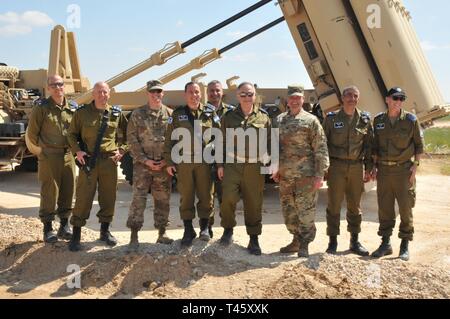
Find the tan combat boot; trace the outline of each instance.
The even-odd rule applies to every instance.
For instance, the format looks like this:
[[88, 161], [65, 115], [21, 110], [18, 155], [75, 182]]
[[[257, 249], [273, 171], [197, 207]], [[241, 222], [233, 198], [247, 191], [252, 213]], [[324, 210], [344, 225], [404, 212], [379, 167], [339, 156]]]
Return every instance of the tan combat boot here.
[[168, 237], [168, 235], [166, 233], [166, 229], [164, 228], [160, 228], [159, 231], [159, 235], [157, 241], [157, 243], [169, 245], [173, 243], [174, 240]]
[[300, 245], [299, 241], [296, 236], [293, 236], [293, 238], [292, 242], [287, 245], [288, 246], [283, 247], [280, 249], [280, 253], [296, 253], [299, 251], [300, 247]]
[[128, 247], [128, 251], [131, 252], [137, 252], [139, 247], [138, 235], [138, 231], [137, 229], [133, 229], [131, 230], [130, 241]]

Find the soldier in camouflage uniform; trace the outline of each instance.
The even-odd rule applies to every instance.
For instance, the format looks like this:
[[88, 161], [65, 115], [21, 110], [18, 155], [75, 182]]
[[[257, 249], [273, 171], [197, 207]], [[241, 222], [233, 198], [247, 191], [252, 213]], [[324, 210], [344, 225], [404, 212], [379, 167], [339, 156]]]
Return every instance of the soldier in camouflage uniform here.
[[[219, 163], [218, 176], [222, 181], [223, 188], [221, 210], [221, 225], [224, 229], [220, 242], [224, 245], [229, 245], [232, 241], [233, 229], [236, 225], [236, 205], [242, 196], [244, 207], [244, 215], [247, 234], [251, 237], [247, 248], [250, 254], [261, 255], [261, 249], [257, 238], [262, 233], [262, 209], [265, 178], [261, 171], [264, 160], [261, 156], [264, 150], [259, 150], [258, 146], [263, 143], [260, 139], [265, 132], [267, 136], [266, 150], [270, 153], [271, 121], [266, 111], [262, 110], [256, 103], [256, 91], [253, 84], [245, 82], [239, 85], [237, 93], [239, 104], [234, 110], [226, 113], [222, 120], [221, 125], [224, 141], [224, 154], [226, 158], [224, 163]], [[234, 150], [230, 145], [226, 145], [228, 128], [248, 135], [255, 132], [254, 136], [259, 140], [253, 142], [247, 139], [239, 141], [237, 133], [234, 137]], [[256, 151], [253, 155], [251, 150], [254, 146]], [[239, 150], [246, 151], [242, 155]], [[240, 142], [246, 145], [236, 145]]]
[[[44, 225], [44, 241], [50, 243], [56, 242], [57, 238], [68, 239], [72, 238], [72, 231], [69, 226], [68, 219], [72, 211], [72, 205], [75, 181], [75, 159], [71, 153], [67, 139], [67, 132], [74, 113], [78, 107], [75, 102], [67, 100], [64, 96], [64, 80], [59, 76], [50, 76], [47, 81], [50, 97], [41, 101], [33, 110], [30, 117], [26, 134], [28, 139], [32, 144], [41, 147], [41, 152], [38, 156], [38, 174], [41, 185], [41, 192], [39, 216]], [[52, 224], [56, 214], [61, 219], [60, 227], [57, 234], [53, 233]]]
[[340, 214], [342, 202], [345, 194], [347, 202], [347, 212], [348, 230], [351, 234], [350, 251], [362, 256], [368, 256], [368, 252], [361, 244], [357, 238], [361, 230], [362, 215], [360, 205], [362, 194], [364, 190], [364, 183], [370, 180], [373, 166], [372, 151], [373, 131], [369, 113], [357, 109], [360, 93], [357, 87], [349, 86], [343, 90], [342, 97], [343, 105], [340, 111], [328, 113], [323, 124], [328, 143], [330, 163], [327, 180], [328, 188], [327, 221], [327, 234], [330, 239], [326, 253], [336, 254], [337, 248], [337, 237], [340, 232]]
[[[194, 239], [197, 235], [193, 227], [192, 220], [196, 217], [195, 197], [198, 196], [197, 213], [200, 220], [200, 239], [204, 241], [210, 241], [208, 225], [213, 209], [213, 184], [211, 176], [211, 164], [207, 162], [203, 156], [204, 149], [212, 147], [212, 133], [211, 128], [220, 128], [220, 120], [214, 110], [207, 108], [200, 103], [201, 97], [200, 86], [196, 83], [190, 82], [185, 85], [185, 96], [187, 105], [179, 107], [172, 113], [166, 133], [163, 158], [167, 163], [167, 172], [172, 176], [177, 173], [177, 185], [180, 196], [180, 214], [184, 224], [184, 233], [180, 244], [184, 248], [191, 246]], [[172, 149], [175, 145], [183, 145], [180, 150]], [[190, 135], [181, 137], [177, 133], [183, 134], [187, 133]], [[208, 130], [210, 134], [205, 134]]]
[[401, 88], [395, 87], [389, 90], [386, 99], [388, 110], [377, 115], [374, 120], [375, 139], [373, 151], [377, 166], [372, 174], [377, 178], [378, 212], [380, 225], [378, 235], [383, 237], [380, 247], [371, 256], [378, 258], [393, 253], [390, 240], [396, 220], [395, 209], [395, 200], [397, 200], [401, 221], [399, 229], [399, 236], [401, 243], [399, 257], [403, 260], [409, 260], [408, 244], [413, 238], [414, 231], [412, 209], [415, 205], [416, 196], [415, 187], [416, 182], [415, 177], [424, 149], [424, 141], [419, 121], [415, 115], [402, 109], [403, 103], [406, 99], [406, 94]]
[[329, 166], [328, 150], [326, 138], [319, 120], [313, 115], [302, 109], [304, 101], [304, 91], [302, 86], [294, 85], [288, 87], [288, 94], [287, 105], [290, 110], [278, 116], [274, 125], [279, 129], [280, 154], [279, 169], [272, 177], [275, 181], [280, 182], [280, 198], [284, 219], [288, 230], [293, 236], [293, 242], [279, 250], [283, 253], [298, 252], [298, 257], [309, 257], [308, 246], [314, 239], [316, 234], [315, 219], [317, 196], [317, 192], [323, 184], [323, 176]]
[[[208, 106], [213, 106], [216, 112], [220, 119], [229, 111], [233, 110], [234, 107], [223, 102], [223, 88], [221, 82], [214, 80], [208, 84], [207, 89], [208, 102]], [[212, 177], [214, 184], [214, 194], [217, 199], [219, 204], [219, 209], [222, 202], [222, 182], [218, 179], [217, 172], [217, 165], [213, 165], [212, 170]], [[209, 221], [209, 232], [212, 239], [213, 233], [212, 227], [214, 224], [214, 217], [215, 213], [213, 209], [213, 213]]]
[[152, 80], [147, 83], [147, 90], [148, 104], [145, 105], [133, 111], [128, 123], [127, 132], [127, 141], [129, 149], [133, 158], [134, 165], [133, 170], [133, 198], [131, 203], [127, 225], [131, 230], [131, 237], [129, 247], [132, 250], [136, 250], [139, 244], [138, 239], [138, 231], [142, 228], [144, 220], [144, 212], [146, 205], [147, 195], [150, 188], [154, 203], [154, 226], [160, 232], [156, 243], [166, 244], [170, 244], [174, 241], [166, 235], [166, 228], [169, 224], [169, 220], [171, 185], [171, 176], [168, 175], [165, 169], [166, 164], [162, 157], [165, 136], [168, 120], [173, 111], [161, 103], [164, 95], [162, 82], [156, 80]]
[[[100, 209], [97, 215], [101, 224], [100, 240], [105, 242], [108, 246], [114, 246], [118, 243], [109, 230], [114, 214], [118, 179], [117, 164], [127, 150], [126, 141], [126, 119], [121, 111], [120, 107], [107, 105], [110, 94], [110, 90], [108, 84], [101, 82], [95, 84], [93, 93], [94, 101], [79, 108], [73, 118], [68, 134], [68, 139], [72, 152], [76, 154], [77, 160], [83, 167], [80, 171], [77, 184], [75, 205], [70, 223], [74, 226], [72, 239], [69, 245], [71, 251], [81, 251], [81, 228], [85, 225], [90, 213], [97, 187], [98, 185], [98, 200]], [[91, 167], [89, 158], [93, 156], [101, 125], [105, 118], [107, 126], [99, 145], [99, 153], [97, 154], [95, 166]]]

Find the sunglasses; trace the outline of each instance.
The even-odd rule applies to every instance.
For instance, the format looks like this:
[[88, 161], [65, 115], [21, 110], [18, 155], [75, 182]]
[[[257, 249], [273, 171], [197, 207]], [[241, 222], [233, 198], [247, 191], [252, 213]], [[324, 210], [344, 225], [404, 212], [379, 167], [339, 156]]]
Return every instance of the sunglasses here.
[[247, 92], [243, 92], [238, 95], [243, 98], [248, 97], [252, 97], [256, 94], [252, 92], [249, 92], [245, 93]]
[[158, 90], [153, 90], [147, 91], [150, 93], [154, 93], [159, 94], [163, 92], [163, 90], [157, 89]]
[[49, 84], [49, 87], [54, 88], [58, 88], [56, 87], [60, 88], [64, 87], [64, 83], [62, 82], [59, 82], [55, 83]]
[[404, 102], [406, 99], [406, 97], [398, 96], [394, 96], [391, 98], [395, 101], [400, 101]]

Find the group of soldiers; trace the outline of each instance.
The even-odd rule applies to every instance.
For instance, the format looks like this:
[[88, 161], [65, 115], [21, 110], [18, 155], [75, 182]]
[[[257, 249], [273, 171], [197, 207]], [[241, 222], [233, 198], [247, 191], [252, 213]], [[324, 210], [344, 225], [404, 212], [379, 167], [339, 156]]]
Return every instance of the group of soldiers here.
[[[236, 225], [236, 204], [243, 199], [245, 225], [249, 239], [248, 250], [250, 254], [261, 255], [258, 238], [262, 232], [262, 208], [265, 179], [261, 169], [268, 168], [273, 180], [280, 184], [280, 201], [287, 230], [293, 235], [292, 242], [280, 249], [280, 253], [298, 253], [299, 257], [309, 257], [308, 246], [316, 236], [315, 218], [318, 191], [326, 180], [328, 186], [327, 229], [329, 244], [326, 253], [337, 253], [341, 204], [346, 196], [348, 229], [351, 234], [350, 251], [365, 257], [370, 254], [359, 241], [362, 217], [360, 204], [365, 182], [377, 180], [381, 246], [371, 255], [377, 258], [393, 253], [390, 240], [395, 224], [395, 199], [398, 203], [401, 220], [399, 236], [402, 240], [399, 258], [409, 260], [408, 242], [413, 239], [412, 209], [415, 202], [415, 175], [423, 149], [423, 137], [417, 117], [401, 108], [407, 96], [401, 88], [391, 88], [386, 97], [387, 111], [376, 116], [372, 122], [370, 114], [357, 108], [360, 91], [352, 85], [342, 91], [342, 105], [340, 111], [327, 113], [323, 123], [302, 108], [305, 101], [303, 86], [293, 85], [288, 87], [287, 110], [272, 121], [266, 111], [256, 103], [256, 89], [252, 83], [244, 82], [237, 89], [238, 106], [234, 107], [223, 102], [223, 88], [219, 81], [211, 81], [207, 87], [208, 103], [203, 105], [199, 83], [189, 82], [184, 86], [186, 105], [173, 110], [163, 104], [164, 88], [159, 80], [147, 82], [147, 104], [133, 111], [128, 121], [120, 108], [107, 104], [111, 92], [107, 83], [95, 83], [92, 103], [80, 107], [65, 98], [63, 78], [51, 75], [48, 79], [48, 92], [50, 96], [33, 109], [27, 131], [27, 139], [39, 148], [39, 179], [41, 183], [41, 202], [39, 215], [44, 225], [44, 242], [53, 243], [60, 238], [69, 240], [70, 251], [81, 251], [81, 230], [89, 217], [96, 190], [100, 209], [97, 214], [101, 224], [100, 239], [110, 246], [115, 246], [117, 241], [108, 229], [113, 219], [117, 187], [117, 164], [128, 150], [133, 158], [133, 194], [127, 224], [131, 231], [129, 251], [137, 251], [139, 246], [138, 232], [143, 227], [148, 192], [152, 194], [154, 205], [154, 226], [159, 232], [157, 243], [170, 244], [174, 241], [165, 233], [169, 223], [170, 200], [172, 179], [176, 175], [180, 201], [179, 209], [184, 228], [181, 247], [190, 247], [197, 234], [192, 221], [198, 216], [200, 229], [199, 240], [208, 241], [213, 237], [214, 213], [214, 197], [219, 201], [222, 233], [219, 243], [225, 247], [233, 243], [233, 230]], [[230, 148], [217, 142], [211, 129], [220, 130], [226, 137], [228, 129], [254, 130], [257, 140]], [[270, 164], [250, 148], [265, 144], [270, 156], [274, 128], [279, 134], [279, 160]], [[211, 163], [201, 155], [208, 148], [228, 159]], [[76, 201], [72, 211], [76, 163], [80, 168], [76, 188]], [[61, 222], [57, 233], [53, 232], [52, 222], [57, 214]], [[189, 131], [189, 137], [175, 134], [179, 128]], [[180, 142], [189, 143], [191, 148], [175, 149]]]

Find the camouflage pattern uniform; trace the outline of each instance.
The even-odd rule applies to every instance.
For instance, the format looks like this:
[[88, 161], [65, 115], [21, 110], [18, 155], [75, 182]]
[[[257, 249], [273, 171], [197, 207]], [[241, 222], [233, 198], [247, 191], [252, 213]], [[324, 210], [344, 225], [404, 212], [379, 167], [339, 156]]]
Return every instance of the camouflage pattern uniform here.
[[67, 219], [70, 215], [72, 211], [72, 204], [75, 185], [75, 161], [74, 157], [71, 153], [67, 138], [67, 132], [74, 113], [78, 108], [77, 104], [72, 101], [65, 100], [63, 106], [58, 106], [51, 97], [41, 101], [40, 104], [34, 107], [29, 120], [27, 131], [28, 137], [33, 144], [41, 147], [42, 151], [38, 158], [38, 177], [41, 184], [40, 208], [39, 213], [40, 218], [43, 223], [54, 221], [56, 213], [60, 219]]
[[373, 135], [373, 131], [369, 113], [356, 109], [352, 121], [343, 109], [339, 110], [341, 111], [328, 113], [323, 124], [328, 143], [330, 162], [330, 166], [327, 179], [328, 189], [327, 220], [327, 236], [336, 236], [340, 234], [340, 217], [341, 205], [345, 195], [347, 202], [347, 211], [348, 231], [353, 234], [359, 234], [361, 230], [362, 215], [360, 205], [361, 197], [364, 190], [364, 171], [371, 171], [373, 167], [372, 151]]
[[420, 123], [415, 115], [402, 109], [399, 117], [392, 126], [387, 112], [380, 113], [375, 117], [374, 122], [375, 139], [373, 152], [377, 159], [378, 172], [377, 177], [377, 189], [379, 212], [378, 210], [380, 224], [378, 234], [380, 236], [387, 237], [391, 236], [395, 225], [396, 216], [395, 213], [395, 200], [397, 200], [399, 208], [399, 213], [401, 220], [399, 231], [399, 238], [412, 241], [414, 231], [412, 209], [415, 205], [416, 196], [415, 189], [415, 180], [412, 185], [409, 180], [411, 175], [411, 168], [413, 164], [411, 158], [415, 155], [424, 153], [424, 144], [423, 135], [420, 128]]
[[166, 228], [169, 222], [170, 201], [171, 187], [171, 178], [163, 167], [161, 171], [152, 171], [145, 165], [145, 161], [149, 160], [158, 161], [162, 160], [165, 132], [168, 124], [168, 120], [172, 112], [169, 108], [163, 105], [159, 110], [150, 109], [149, 105], [144, 105], [133, 112], [129, 121], [127, 129], [127, 141], [133, 160], [134, 165], [133, 170], [133, 198], [131, 203], [127, 225], [131, 229], [140, 230], [144, 222], [144, 212], [146, 205], [147, 195], [150, 188], [154, 203], [154, 227], [158, 229]]
[[[88, 175], [84, 170], [80, 170], [76, 191], [76, 201], [71, 220], [72, 225], [78, 227], [83, 227], [89, 217], [97, 187], [98, 185], [98, 200], [100, 209], [97, 215], [100, 223], [111, 223], [114, 215], [117, 187], [117, 165], [112, 159], [113, 152], [119, 149], [126, 151], [127, 147], [125, 143], [126, 135], [126, 118], [117, 107], [107, 105], [106, 109], [109, 117], [107, 127], [100, 146], [100, 152], [97, 157], [96, 165]], [[79, 108], [73, 117], [68, 133], [68, 140], [73, 154], [81, 151], [79, 139], [87, 146], [85, 151], [88, 155], [92, 155], [102, 121], [103, 111], [98, 110], [93, 102]]]
[[315, 219], [317, 195], [318, 193], [313, 187], [315, 177], [323, 177], [329, 165], [327, 142], [324, 132], [320, 123], [316, 117], [303, 110], [293, 117], [289, 112], [282, 113], [278, 116], [275, 124], [279, 129], [280, 153], [280, 198], [284, 218], [288, 231], [296, 237], [300, 242], [309, 243], [313, 241], [316, 234]]

